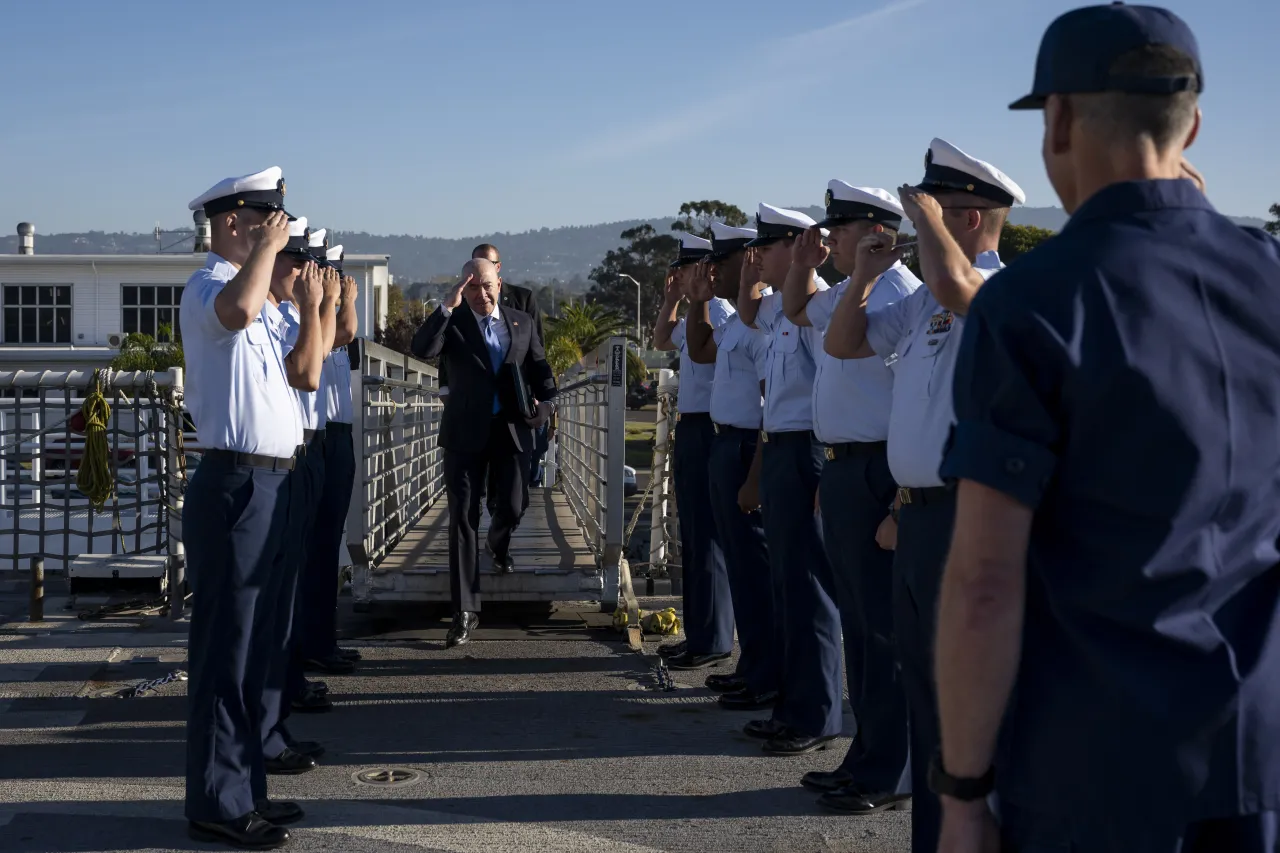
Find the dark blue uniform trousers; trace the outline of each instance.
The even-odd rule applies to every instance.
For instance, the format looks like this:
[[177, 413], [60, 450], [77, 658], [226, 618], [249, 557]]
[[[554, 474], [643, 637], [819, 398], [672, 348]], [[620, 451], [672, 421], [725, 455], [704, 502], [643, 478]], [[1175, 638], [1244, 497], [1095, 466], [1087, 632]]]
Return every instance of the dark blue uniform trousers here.
[[277, 627], [264, 703], [265, 713], [262, 727], [263, 753], [266, 757], [276, 758], [293, 740], [286, 726], [293, 699], [301, 696], [306, 686], [299, 646], [302, 621], [300, 604], [302, 600], [300, 576], [307, 559], [309, 539], [314, 522], [316, 505], [324, 479], [323, 434], [317, 434], [297, 457], [298, 464], [291, 476], [294, 481], [289, 527], [285, 534], [288, 552], [285, 568], [284, 593], [289, 597], [290, 613]]
[[834, 581], [822, 540], [820, 522], [815, 509], [825, 450], [808, 432], [769, 433], [763, 451], [761, 481], [765, 528], [774, 586], [778, 593], [783, 663], [782, 698], [772, 717], [802, 735], [817, 737], [838, 735], [842, 728], [841, 619], [835, 600]]
[[339, 569], [344, 532], [355, 475], [355, 463], [350, 424], [328, 422], [322, 444], [323, 476], [310, 536], [308, 537], [306, 563], [299, 580], [299, 605], [295, 612], [301, 621], [299, 644], [302, 659], [323, 659], [336, 653], [336, 615]]
[[235, 465], [226, 455], [210, 452], [205, 455], [187, 487], [183, 516], [183, 536], [192, 600], [188, 660], [188, 712], [186, 748], [186, 815], [191, 821], [230, 821], [254, 810], [254, 801], [267, 795], [261, 727], [267, 713], [264, 702], [278, 623], [289, 621], [292, 602], [285, 593], [286, 542], [293, 481], [287, 472]]
[[1000, 818], [1004, 853], [1052, 853], [1082, 851], [1090, 853], [1273, 853], [1280, 850], [1280, 812], [1271, 811], [1258, 814], [1197, 821], [1178, 826], [1174, 815], [1167, 823], [1152, 821], [1149, 817], [1126, 812], [1126, 803], [1119, 800], [1113, 813], [1107, 815], [1073, 814], [1066, 817], [1040, 815], [1002, 802]]
[[776, 645], [775, 636], [777, 592], [771, 578], [765, 535], [760, 510], [744, 514], [739, 504], [738, 495], [749, 474], [758, 441], [758, 431], [718, 425], [710, 456], [712, 505], [728, 568], [728, 593], [732, 599], [731, 613], [736, 621], [740, 655], [737, 671], [752, 693], [772, 692], [780, 689], [781, 667], [781, 647]]
[[677, 429], [673, 465], [681, 537], [683, 592], [683, 624], [689, 651], [696, 654], [726, 653], [733, 650], [733, 606], [730, 598], [723, 542], [713, 517], [709, 470], [709, 459], [715, 430], [707, 413], [681, 414]]
[[887, 516], [897, 488], [888, 466], [885, 442], [843, 444], [836, 447], [824, 467], [819, 490], [826, 550], [832, 568], [844, 632], [845, 665], [852, 705], [857, 722], [857, 733], [841, 765], [862, 789], [879, 793], [896, 792], [908, 760], [907, 709], [895, 645], [893, 620], [894, 552], [881, 548], [875, 541], [876, 531]]
[[914, 501], [901, 507], [897, 543], [893, 567], [894, 581], [893, 604], [895, 630], [908, 709], [910, 740], [910, 766], [913, 783], [912, 822], [912, 853], [936, 853], [941, 816], [939, 799], [926, 789], [927, 768], [940, 743], [939, 723], [934, 676], [934, 644], [936, 633], [936, 617], [942, 576], [950, 544], [955, 508], [955, 490], [938, 488], [926, 490], [912, 490]]

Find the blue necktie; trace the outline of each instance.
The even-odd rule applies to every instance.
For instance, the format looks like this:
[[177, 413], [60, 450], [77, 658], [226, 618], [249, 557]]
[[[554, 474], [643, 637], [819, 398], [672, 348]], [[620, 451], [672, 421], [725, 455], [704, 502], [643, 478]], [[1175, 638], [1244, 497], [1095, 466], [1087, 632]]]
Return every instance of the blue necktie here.
[[[504, 353], [494, 325], [494, 317], [490, 315], [485, 318], [483, 332], [486, 345], [489, 350], [491, 363], [496, 377], [503, 361]], [[498, 395], [494, 393], [493, 414], [500, 412], [501, 406]]]

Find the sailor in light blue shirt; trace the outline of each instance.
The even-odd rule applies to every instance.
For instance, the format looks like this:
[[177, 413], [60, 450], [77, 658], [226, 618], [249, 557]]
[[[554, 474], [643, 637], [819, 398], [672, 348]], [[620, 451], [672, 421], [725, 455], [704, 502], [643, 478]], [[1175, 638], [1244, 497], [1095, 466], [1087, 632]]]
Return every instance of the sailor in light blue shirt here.
[[[892, 552], [881, 548], [875, 538], [896, 492], [886, 455], [894, 375], [877, 359], [840, 359], [828, 353], [824, 339], [818, 346], [817, 371], [813, 386], [814, 430], [826, 457], [819, 488], [824, 538], [843, 627], [844, 662], [858, 729], [839, 769], [806, 773], [801, 784], [823, 793], [823, 806], [851, 813], [867, 813], [903, 800], [900, 783], [907, 763], [907, 712], [893, 644], [892, 595]], [[903, 222], [903, 207], [889, 191], [831, 180], [826, 193], [824, 226], [831, 229], [824, 249], [814, 232], [806, 235], [790, 271], [784, 293], [784, 307], [803, 328], [825, 335], [837, 308], [851, 284], [850, 277], [828, 290], [815, 280], [815, 269], [829, 259], [838, 271], [854, 276], [858, 241], [870, 233], [897, 233]], [[899, 261], [874, 280], [868, 299], [869, 311], [888, 306], [915, 292], [921, 282]]]
[[[655, 349], [680, 351], [678, 406], [679, 413], [673, 457], [673, 469], [681, 539], [683, 595], [683, 624], [686, 641], [659, 647], [659, 655], [688, 664], [711, 666], [725, 659], [733, 648], [733, 608], [728, 589], [723, 543], [715, 523], [712, 508], [708, 461], [714, 436], [710, 413], [714, 364], [695, 364], [689, 353], [685, 319], [678, 315], [699, 262], [712, 254], [712, 241], [690, 234], [681, 234], [678, 254], [669, 271], [664, 298], [654, 332]], [[728, 300], [713, 299], [707, 306], [708, 323], [718, 329], [736, 313]]]
[[871, 276], [897, 262], [901, 253], [886, 234], [870, 234], [859, 243], [854, 280], [833, 316], [825, 341], [828, 352], [844, 358], [877, 358], [893, 366], [894, 380], [887, 459], [898, 488], [896, 519], [886, 522], [881, 540], [896, 547], [894, 562], [894, 625], [910, 719], [910, 769], [913, 782], [913, 852], [936, 851], [940, 822], [940, 802], [923, 784], [939, 742], [936, 696], [933, 687], [934, 615], [954, 518], [955, 494], [938, 476], [944, 447], [953, 423], [952, 379], [964, 316], [981, 285], [1002, 266], [996, 253], [1001, 231], [1012, 206], [1026, 200], [1022, 189], [1000, 170], [941, 139], [934, 139], [925, 157], [925, 179], [918, 185], [898, 188], [902, 206], [917, 230], [923, 286], [905, 299], [868, 314], [866, 291]]
[[194, 837], [257, 847], [279, 846], [289, 834], [271, 820], [292, 821], [302, 816], [297, 805], [268, 801], [262, 741], [263, 723], [273, 715], [281, 693], [272, 682], [292, 604], [284, 589], [288, 515], [292, 506], [292, 477], [303, 429], [293, 387], [314, 387], [313, 366], [295, 353], [286, 355], [268, 291], [283, 278], [297, 276], [297, 269], [277, 256], [289, 243], [289, 214], [284, 209], [285, 186], [279, 167], [221, 181], [189, 204], [191, 210], [203, 210], [210, 220], [212, 247], [206, 266], [191, 277], [183, 293], [179, 319], [188, 364], [186, 399], [204, 453], [185, 494], [183, 534], [192, 598], [189, 644], [188, 727], [186, 762], [186, 812]]

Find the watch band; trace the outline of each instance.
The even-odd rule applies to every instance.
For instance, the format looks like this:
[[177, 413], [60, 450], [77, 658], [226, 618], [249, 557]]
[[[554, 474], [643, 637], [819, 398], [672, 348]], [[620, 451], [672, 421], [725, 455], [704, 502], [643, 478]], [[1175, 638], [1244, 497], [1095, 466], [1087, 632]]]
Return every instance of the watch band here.
[[991, 767], [980, 777], [972, 778], [955, 777], [947, 773], [942, 763], [941, 753], [937, 753], [930, 763], [928, 774], [928, 787], [934, 793], [940, 796], [947, 796], [963, 802], [973, 801], [985, 798], [994, 790], [995, 769]]

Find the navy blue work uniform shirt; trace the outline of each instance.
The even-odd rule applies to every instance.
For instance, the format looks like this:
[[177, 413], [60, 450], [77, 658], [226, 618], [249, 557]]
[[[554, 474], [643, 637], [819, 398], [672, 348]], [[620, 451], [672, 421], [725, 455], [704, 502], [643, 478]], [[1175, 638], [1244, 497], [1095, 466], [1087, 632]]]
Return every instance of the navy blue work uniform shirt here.
[[945, 479], [970, 479], [1009, 495], [1035, 511], [1029, 554], [1022, 660], [995, 770], [1001, 797], [1027, 809], [1085, 820], [1107, 815], [1162, 824], [1280, 809], [1280, 244], [1258, 230], [1241, 228], [1217, 213], [1191, 181], [1171, 180], [1113, 184], [1084, 203], [1059, 235], [991, 279], [972, 302], [953, 383], [957, 423], [940, 471]]

